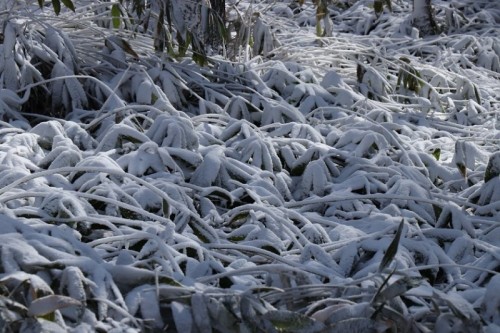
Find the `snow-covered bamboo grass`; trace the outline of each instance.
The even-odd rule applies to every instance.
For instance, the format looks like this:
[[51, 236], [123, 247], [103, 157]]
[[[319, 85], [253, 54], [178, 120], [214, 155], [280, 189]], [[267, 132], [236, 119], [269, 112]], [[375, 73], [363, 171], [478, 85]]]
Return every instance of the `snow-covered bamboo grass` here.
[[[413, 25], [412, 1], [396, 1], [376, 14], [370, 0], [331, 1], [326, 17], [310, 2], [245, 1], [228, 4], [230, 24], [238, 27], [224, 52], [228, 60], [214, 54], [201, 68], [171, 40], [173, 48], [157, 53], [154, 27], [134, 14], [116, 17], [116, 8], [124, 13], [130, 2], [76, 1], [76, 14], [64, 9], [59, 16], [12, 1], [2, 2], [3, 42], [0, 46], [0, 285], [0, 313], [7, 326], [14, 331], [38, 330], [81, 332], [121, 330], [208, 332], [322, 332], [359, 329], [381, 332], [389, 330], [424, 332], [479, 331], [495, 332], [500, 324], [499, 299], [492, 290], [498, 289], [500, 210], [498, 140], [500, 41], [494, 25], [500, 14], [493, 1], [432, 2], [440, 34], [426, 36]], [[153, 21], [159, 17], [155, 4], [145, 11]], [[42, 318], [42, 304], [51, 312]]]

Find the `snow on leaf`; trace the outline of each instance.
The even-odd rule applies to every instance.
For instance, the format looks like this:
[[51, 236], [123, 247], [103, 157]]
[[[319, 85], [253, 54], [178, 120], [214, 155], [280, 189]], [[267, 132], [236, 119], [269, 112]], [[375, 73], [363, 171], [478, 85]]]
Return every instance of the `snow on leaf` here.
[[194, 322], [198, 329], [202, 333], [208, 333], [212, 332], [211, 326], [211, 321], [207, 307], [206, 298], [205, 296], [199, 293], [196, 293], [191, 296], [191, 307], [193, 312], [193, 316]]
[[215, 181], [219, 178], [221, 182], [226, 181], [229, 176], [227, 172], [223, 167], [223, 151], [221, 148], [217, 147], [206, 152], [203, 158], [203, 161], [194, 173], [191, 179], [191, 182], [200, 186], [205, 187], [212, 185], [217, 182]]
[[70, 297], [58, 295], [49, 295], [33, 300], [28, 309], [28, 315], [35, 316], [43, 316], [50, 313], [63, 308], [73, 306], [81, 306], [81, 302]]
[[385, 324], [375, 322], [374, 320], [366, 318], [352, 318], [350, 319], [342, 320], [328, 327], [331, 332], [344, 332], [346, 331], [359, 333], [369, 331], [375, 329], [375, 332], [381, 332], [388, 328]]
[[272, 32], [269, 26], [264, 23], [260, 18], [257, 18], [253, 27], [253, 38], [254, 42], [253, 47], [253, 52], [255, 55], [262, 54], [266, 56], [272, 52], [275, 47], [279, 46], [279, 41], [274, 37]]
[[297, 122], [301, 123], [305, 122], [304, 116], [300, 112], [297, 108], [287, 103], [283, 102], [275, 103], [277, 102], [270, 102], [265, 104], [263, 109], [262, 120], [261, 118], [262, 125], [267, 125], [275, 123]]
[[45, 156], [39, 163], [42, 168], [55, 169], [63, 167], [74, 166], [79, 162], [80, 162], [82, 158], [80, 150], [75, 146], [71, 140], [58, 135], [53, 138], [53, 147], [52, 151]]
[[261, 111], [247, 101], [247, 100], [240, 96], [233, 96], [225, 106], [224, 110], [231, 118], [238, 119], [244, 119], [250, 121], [258, 120], [259, 117], [255, 116]]
[[[444, 6], [435, 0], [436, 19], [445, 23], [438, 37], [421, 35], [412, 25], [412, 2], [391, 1], [392, 12], [375, 10], [370, 1], [329, 1], [274, 4], [244, 0], [227, 6], [225, 45], [217, 45], [203, 35], [220, 24], [208, 0], [199, 3], [171, 0], [166, 6], [155, 0], [138, 9], [128, 0], [119, 9], [133, 12], [116, 16], [118, 5], [93, 3], [75, 13], [66, 9], [55, 19], [22, 2], [0, 3], [0, 11], [10, 12], [0, 34], [0, 250], [0, 326], [15, 331], [140, 331], [167, 328], [186, 332], [276, 332], [289, 325], [287, 331], [380, 332], [399, 330], [418, 331], [494, 331], [499, 324], [495, 294], [498, 250], [497, 129], [500, 43], [493, 28], [499, 10], [494, 2], [465, 0]], [[26, 315], [31, 302], [55, 294], [82, 302], [47, 314], [55, 323]], [[405, 237], [400, 237], [397, 254], [390, 250], [394, 226], [405, 219]], [[388, 279], [378, 268], [397, 267]], [[122, 30], [110, 30], [118, 17]], [[207, 64], [199, 66], [192, 58]]]
[[417, 286], [421, 281], [417, 278], [405, 277], [399, 279], [385, 287], [375, 295], [374, 299], [372, 300], [372, 304], [382, 304], [404, 294], [409, 290]]
[[[94, 184], [99, 184], [104, 178], [108, 178], [120, 182], [120, 177], [114, 176], [110, 176], [94, 172], [72, 172], [69, 177], [69, 179], [74, 185], [78, 190], [83, 191], [90, 189]], [[75, 165], [80, 168], [91, 167], [100, 167], [111, 170], [111, 172], [115, 171], [124, 172], [117, 163], [106, 155], [96, 155], [94, 156], [90, 156], [85, 158]]]
[[251, 137], [247, 139], [241, 140], [233, 146], [240, 154], [239, 161], [246, 162], [263, 170], [274, 171], [272, 170], [281, 171], [281, 163], [270, 140], [261, 139], [257, 137]]
[[92, 211], [89, 205], [81, 201], [76, 197], [67, 193], [55, 192], [43, 199], [43, 200], [40, 204], [41, 210], [49, 216], [56, 217], [67, 218], [82, 217], [88, 215], [86, 214]]
[[393, 240], [387, 249], [385, 254], [380, 263], [380, 265], [378, 271], [381, 272], [386, 268], [387, 268], [394, 258], [398, 250], [399, 243], [404, 225], [404, 220], [402, 220], [396, 232], [395, 236]]
[[292, 123], [285, 124], [281, 124], [268, 134], [273, 137], [283, 137], [298, 138], [307, 139], [314, 142], [319, 142], [323, 143], [324, 139], [317, 129], [308, 124]]
[[313, 319], [303, 315], [294, 312], [282, 310], [268, 311], [264, 316], [267, 319], [271, 321], [271, 322], [277, 329], [282, 330], [297, 332], [307, 332], [312, 333], [321, 331], [325, 326], [320, 322], [318, 322]]
[[158, 295], [156, 291], [154, 286], [146, 284], [135, 288], [130, 291], [127, 295], [125, 299], [129, 313], [134, 315], [140, 310], [141, 317], [145, 320], [148, 326], [157, 328], [163, 326], [164, 324], [160, 314]]
[[85, 277], [82, 271], [77, 267], [66, 267], [62, 273], [59, 289], [61, 293], [65, 291], [68, 296], [78, 301], [85, 302], [87, 299], [86, 285], [89, 283]]
[[311, 193], [320, 196], [325, 194], [327, 189], [327, 184], [331, 181], [331, 176], [330, 172], [328, 168], [323, 160], [313, 160], [315, 161], [309, 162], [302, 175], [301, 181], [296, 190], [298, 197], [301, 198], [309, 196]]
[[491, 179], [496, 178], [500, 175], [500, 153], [498, 152], [492, 154], [489, 158], [488, 163], [485, 170], [484, 177], [484, 182], [486, 183], [491, 180]]
[[121, 148], [124, 144], [128, 142], [135, 143], [141, 143], [149, 141], [149, 138], [145, 135], [128, 126], [121, 124], [117, 124], [112, 126], [100, 139], [100, 141], [96, 149], [98, 152], [103, 151], [107, 151], [116, 148]]
[[154, 173], [167, 171], [176, 172], [182, 172], [165, 148], [158, 147], [155, 142], [147, 142], [140, 145], [138, 149], [117, 159], [116, 162], [125, 170], [129, 173], [136, 176], [141, 176]]
[[175, 301], [171, 303], [171, 307], [173, 318], [177, 331], [184, 332], [191, 332], [194, 323], [192, 311], [190, 307], [186, 305]]
[[285, 65], [281, 62], [275, 62], [272, 66], [262, 77], [262, 78], [268, 87], [275, 90], [280, 93], [283, 97], [287, 97], [287, 95], [283, 95], [288, 87], [293, 86], [301, 82], [300, 80], [287, 69]]
[[[393, 199], [390, 202], [402, 208], [407, 208], [415, 212], [424, 220], [433, 223], [435, 219], [435, 214], [434, 209], [431, 204], [423, 202], [419, 202], [418, 198], [428, 199], [430, 194], [422, 187], [412, 180], [408, 179], [402, 179], [398, 177], [395, 177], [389, 181], [387, 194], [389, 194], [402, 197]], [[414, 200], [401, 199], [404, 197], [413, 197], [416, 199]]]
[[192, 150], [197, 149], [199, 144], [198, 138], [195, 132], [192, 124], [187, 118], [181, 117], [175, 117], [162, 114], [156, 118], [150, 128], [146, 131], [146, 136], [159, 145], [177, 148], [182, 148]]

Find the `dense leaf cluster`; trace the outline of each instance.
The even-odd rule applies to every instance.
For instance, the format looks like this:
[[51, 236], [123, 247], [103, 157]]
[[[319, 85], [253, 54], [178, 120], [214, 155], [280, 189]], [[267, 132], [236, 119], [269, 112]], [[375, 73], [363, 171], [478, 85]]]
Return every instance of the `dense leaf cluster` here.
[[336, 36], [316, 37], [317, 8], [307, 3], [293, 9], [286, 4], [240, 3], [239, 13], [260, 12], [250, 31], [253, 44], [239, 54], [239, 63], [215, 57], [203, 68], [189, 58], [174, 59], [154, 51], [154, 37], [124, 29], [116, 31], [101, 27], [102, 13], [110, 20], [117, 19], [110, 4], [61, 13], [62, 19], [4, 18], [0, 60], [0, 226], [0, 325], [7, 331], [99, 331], [262, 332], [414, 332], [495, 331], [500, 325], [499, 275], [500, 158], [498, 152], [499, 73], [500, 41], [486, 23], [500, 20], [500, 12], [488, 1], [469, 6], [437, 4], [436, 16], [446, 34], [423, 40], [411, 33], [409, 2], [392, 2], [392, 13], [374, 12], [367, 1], [349, 1], [326, 5]]

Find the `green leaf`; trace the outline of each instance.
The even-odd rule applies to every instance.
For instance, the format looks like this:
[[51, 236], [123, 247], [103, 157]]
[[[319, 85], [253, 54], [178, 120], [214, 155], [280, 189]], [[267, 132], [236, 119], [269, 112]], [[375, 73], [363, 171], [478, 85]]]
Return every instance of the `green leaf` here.
[[381, 272], [391, 263], [397, 252], [404, 224], [404, 220], [402, 220], [400, 224], [393, 240], [389, 246], [381, 261], [378, 271]]
[[158, 282], [161, 284], [166, 284], [171, 286], [182, 287], [182, 285], [174, 279], [170, 277], [165, 275], [161, 275], [160, 277], [159, 275]]
[[170, 214], [170, 207], [166, 199], [163, 199], [162, 202], [162, 209], [163, 215], [165, 218], [169, 218]]
[[464, 178], [467, 177], [467, 168], [466, 168], [465, 164], [464, 164], [460, 162], [456, 162], [456, 165], [460, 173]]
[[284, 310], [272, 310], [264, 314], [264, 317], [272, 323], [274, 327], [280, 331], [299, 331], [317, 332], [320, 330], [324, 329], [324, 324], [309, 317], [301, 313]]
[[239, 242], [245, 240], [246, 236], [247, 235], [238, 235], [240, 236], [236, 236], [228, 237], [228, 240], [232, 242]]
[[75, 7], [72, 1], [70, 0], [61, 0], [62, 2], [65, 6], [66, 7], [72, 11], [75, 12]]
[[244, 211], [242, 212], [237, 214], [230, 219], [226, 224], [226, 226], [234, 227], [238, 227], [244, 224], [244, 223], [250, 215], [250, 212], [248, 211]]
[[490, 156], [484, 175], [484, 181], [485, 183], [494, 178], [498, 177], [500, 174], [500, 152], [496, 152]]
[[316, 26], [316, 34], [318, 37], [322, 37], [323, 34], [321, 26], [319, 21], [317, 21]]
[[374, 6], [374, 10], [377, 16], [381, 14], [383, 11], [383, 2], [380, 0], [375, 0], [373, 6]]
[[204, 225], [204, 221], [196, 221], [192, 220], [188, 222], [188, 223], [192, 230], [194, 235], [198, 237], [203, 243], [215, 243], [217, 238], [217, 236], [214, 231], [207, 226]]
[[408, 58], [403, 56], [404, 57], [400, 57], [399, 60], [404, 62], [408, 64], [412, 63], [410, 62], [412, 61]]
[[292, 170], [290, 171], [290, 175], [293, 176], [301, 176], [304, 172], [308, 164], [308, 162], [303, 162], [305, 163], [297, 163], [297, 164], [293, 166]]
[[272, 245], [268, 244], [270, 245], [265, 245], [260, 248], [264, 250], [265, 250], [278, 255], [281, 256], [281, 252], [277, 248]]
[[437, 148], [433, 150], [432, 153], [432, 154], [435, 158], [435, 159], [439, 161], [441, 152], [441, 149], [439, 148]]
[[385, 2], [384, 0], [385, 4], [390, 11], [392, 12], [392, 4], [391, 0], [385, 0]]
[[117, 30], [120, 26], [121, 20], [121, 12], [118, 4], [113, 4], [111, 8], [111, 12], [113, 28]]
[[466, 145], [465, 141], [461, 140], [457, 140], [455, 144], [455, 153], [454, 157], [455, 163], [461, 175], [465, 178], [467, 177], [467, 152]]
[[358, 83], [362, 83], [363, 82], [363, 78], [366, 72], [366, 70], [364, 66], [358, 62], [356, 70], [357, 81]]
[[357, 317], [353, 317], [355, 318], [350, 318], [339, 321], [329, 326], [326, 330], [321, 331], [324, 332], [330, 332], [334, 333], [345, 332], [353, 333], [372, 332], [381, 332], [380, 330], [376, 329], [378, 322], [369, 318]]
[[481, 105], [481, 100], [480, 96], [479, 91], [476, 85], [473, 85], [475, 97], [477, 101], [478, 104]]
[[234, 201], [232, 197], [230, 192], [224, 189], [215, 187], [209, 189], [201, 194], [205, 197], [209, 198], [209, 200], [214, 201], [216, 200], [221, 201], [225, 200], [228, 204], [230, 206], [232, 205]]
[[52, 0], [52, 3], [54, 11], [56, 15], [60, 15], [59, 14], [61, 10], [61, 5], [60, 0]]

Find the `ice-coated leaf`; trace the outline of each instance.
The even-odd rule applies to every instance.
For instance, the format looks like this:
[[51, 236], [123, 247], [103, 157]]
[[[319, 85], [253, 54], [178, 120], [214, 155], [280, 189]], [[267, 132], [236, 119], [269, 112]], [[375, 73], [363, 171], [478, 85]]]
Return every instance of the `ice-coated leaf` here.
[[484, 318], [488, 321], [500, 326], [500, 293], [498, 293], [500, 286], [500, 275], [496, 275], [491, 278], [486, 289], [482, 303], [482, 306], [484, 310]]
[[310, 333], [319, 332], [325, 327], [324, 324], [309, 317], [299, 313], [290, 311], [282, 310], [276, 310], [270, 311], [263, 316], [270, 321], [274, 326], [278, 330], [295, 332]]
[[163, 114], [155, 118], [154, 122], [147, 131], [146, 134], [151, 140], [162, 146], [166, 146], [174, 148], [181, 148], [191, 150], [197, 149], [199, 145], [199, 140], [192, 124], [188, 119], [181, 117], [177, 117]]
[[259, 17], [255, 23], [253, 29], [253, 40], [254, 38], [253, 50], [254, 54], [262, 54], [266, 55], [270, 53], [275, 47], [279, 45], [279, 42], [275, 38], [269, 26], [264, 23]]
[[87, 282], [81, 270], [77, 267], [68, 267], [63, 270], [59, 289], [61, 293], [62, 292], [66, 291], [67, 295], [72, 298], [83, 302], [87, 300], [85, 285]]
[[460, 140], [455, 143], [455, 155], [454, 157], [455, 163], [462, 176], [465, 177], [467, 176], [467, 157], [465, 145], [465, 142]]
[[194, 324], [193, 316], [191, 308], [187, 305], [176, 301], [173, 301], [170, 306], [172, 311], [173, 318], [176, 328], [178, 332], [192, 332], [193, 322]]
[[191, 305], [193, 318], [196, 325], [200, 333], [208, 333], [212, 332], [212, 325], [208, 310], [208, 305], [206, 299], [204, 295], [200, 293], [194, 293], [191, 298]]
[[387, 302], [398, 296], [402, 295], [412, 288], [416, 287], [420, 283], [420, 279], [408, 277], [404, 277], [399, 279], [392, 283], [376, 294], [372, 302], [374, 304], [382, 304]]
[[[498, 162], [500, 42], [495, 29], [498, 24], [498, 4], [494, 1], [431, 1], [440, 24], [437, 36], [426, 36], [414, 26], [413, 1], [261, 1], [234, 1], [219, 9], [216, 1], [153, 0], [97, 1], [56, 0], [19, 1], [0, 1], [0, 235], [0, 331], [134, 332], [161, 331], [241, 333], [284, 332], [496, 332], [498, 328], [498, 248], [500, 240], [500, 180]], [[83, 304], [54, 310], [41, 318], [27, 315], [29, 305], [53, 294], [68, 296]], [[423, 279], [416, 289], [412, 277]], [[403, 232], [394, 230], [404, 220]]]
[[140, 309], [142, 318], [149, 321], [152, 321], [154, 326], [158, 328], [164, 327], [164, 324], [161, 313], [159, 300], [155, 288], [151, 286], [150, 288], [142, 291], [140, 303]]
[[153, 84], [147, 80], [143, 80], [137, 87], [133, 87], [136, 92], [136, 99], [137, 103], [142, 104], [150, 105], [151, 103], [153, 91]]
[[31, 333], [40, 332], [63, 333], [67, 332], [67, 330], [57, 323], [43, 318], [36, 318], [36, 319], [24, 321], [20, 329], [22, 332]]
[[228, 171], [224, 172], [223, 159], [224, 161], [223, 152], [220, 148], [211, 149], [204, 157], [203, 161], [193, 174], [191, 180], [193, 183], [203, 187], [205, 187], [213, 185], [218, 177], [226, 176], [227, 172]]
[[469, 322], [474, 325], [478, 325], [481, 319], [471, 304], [457, 293], [451, 292], [447, 294], [443, 292], [439, 291], [435, 291], [435, 296], [445, 301], [452, 311], [454, 315], [463, 320]]
[[351, 319], [342, 320], [331, 325], [327, 329], [328, 332], [335, 333], [349, 332], [356, 333], [361, 333], [383, 331], [378, 328], [385, 328], [385, 325], [374, 320], [367, 318], [349, 318]]
[[75, 298], [59, 295], [49, 295], [33, 300], [28, 308], [28, 315], [33, 316], [43, 316], [50, 313], [60, 309], [72, 306], [80, 306], [82, 305], [81, 301], [74, 299]]
[[393, 260], [398, 250], [399, 245], [403, 229], [405, 224], [404, 220], [402, 220], [399, 225], [393, 240], [391, 242], [389, 246], [385, 252], [384, 256], [381, 261], [379, 266], [378, 271], [381, 272], [390, 265], [390, 264]]
[[500, 152], [494, 152], [489, 158], [489, 160], [484, 173], [484, 180], [485, 184], [487, 182], [491, 179], [499, 176], [500, 174]]
[[100, 142], [97, 148], [97, 151], [106, 151], [118, 147], [127, 142], [137, 143], [141, 143], [149, 141], [148, 137], [142, 133], [126, 125], [120, 124], [116, 124], [110, 129], [100, 138]]
[[110, 45], [112, 48], [116, 48], [120, 49], [129, 54], [133, 56], [134, 58], [139, 59], [139, 56], [134, 50], [128, 41], [118, 36], [109, 36], [105, 41], [106, 45]]
[[121, 13], [120, 6], [117, 4], [113, 4], [111, 7], [111, 14], [112, 18], [113, 28], [117, 29], [120, 27], [121, 21]]
[[238, 323], [238, 319], [235, 314], [230, 307], [230, 304], [228, 304], [223, 301], [212, 298], [208, 299], [208, 304], [207, 308], [209, 312], [211, 320], [213, 324], [213, 328], [220, 331], [224, 333], [229, 333], [233, 332], [237, 329]]

